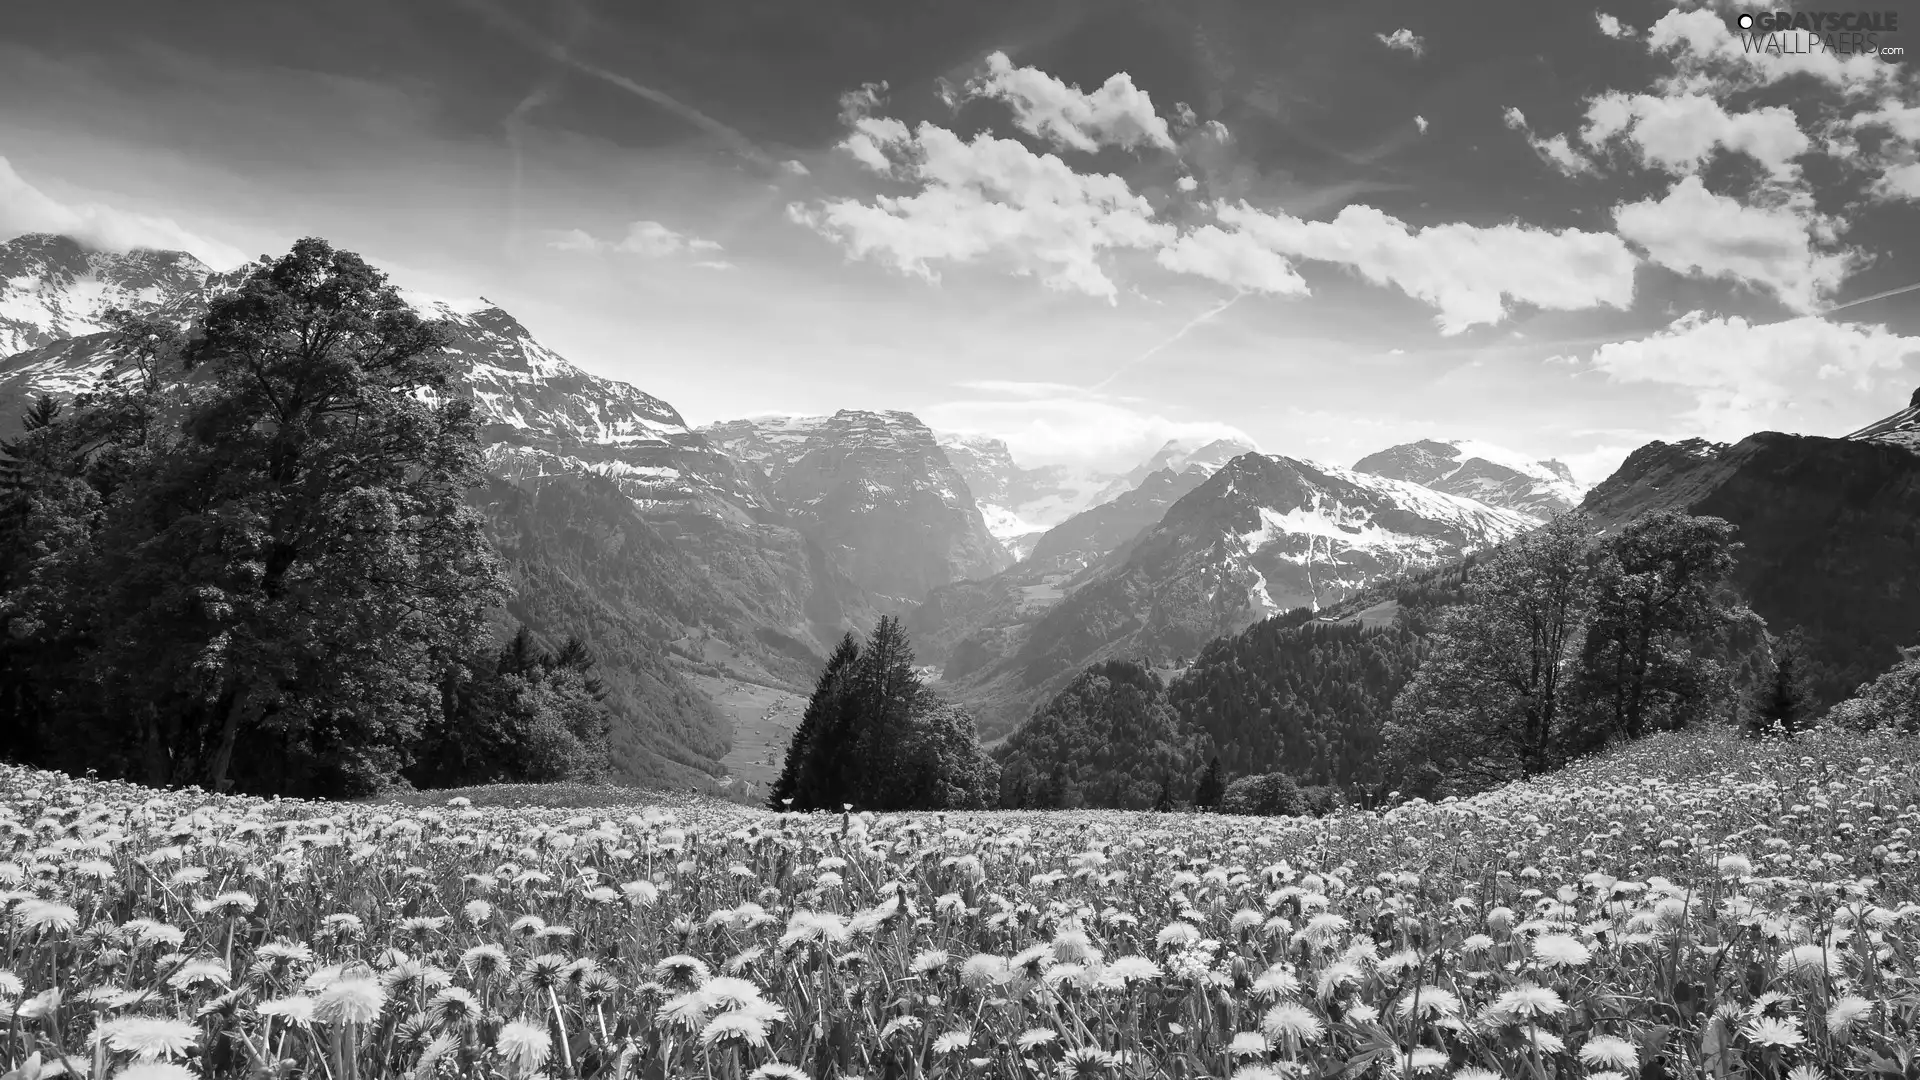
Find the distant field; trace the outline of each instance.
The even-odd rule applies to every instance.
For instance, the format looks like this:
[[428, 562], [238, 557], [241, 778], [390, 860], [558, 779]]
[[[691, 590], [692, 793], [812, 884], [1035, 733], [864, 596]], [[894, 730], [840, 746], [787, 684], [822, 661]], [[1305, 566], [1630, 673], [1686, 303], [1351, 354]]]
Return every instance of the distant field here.
[[721, 761], [738, 782], [750, 784], [762, 791], [778, 776], [793, 729], [797, 726], [807, 699], [791, 692], [758, 685], [695, 674], [688, 677], [697, 688], [707, 694], [732, 727], [731, 750]]

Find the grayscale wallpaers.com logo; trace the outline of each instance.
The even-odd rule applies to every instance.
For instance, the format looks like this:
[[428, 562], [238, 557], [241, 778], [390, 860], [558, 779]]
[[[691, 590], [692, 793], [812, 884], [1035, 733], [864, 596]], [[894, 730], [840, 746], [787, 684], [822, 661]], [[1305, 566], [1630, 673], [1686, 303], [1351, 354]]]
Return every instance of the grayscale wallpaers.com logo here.
[[1880, 35], [1898, 31], [1898, 11], [1763, 11], [1742, 13], [1728, 17], [1729, 26], [1738, 35], [1749, 52], [1900, 56], [1905, 50], [1882, 43]]

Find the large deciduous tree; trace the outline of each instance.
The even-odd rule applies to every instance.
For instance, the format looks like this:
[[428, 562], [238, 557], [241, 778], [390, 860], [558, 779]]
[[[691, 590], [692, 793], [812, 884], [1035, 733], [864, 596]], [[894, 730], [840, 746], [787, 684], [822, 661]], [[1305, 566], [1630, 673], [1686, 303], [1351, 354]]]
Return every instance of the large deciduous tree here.
[[11, 453], [28, 479], [12, 496], [31, 550], [8, 561], [4, 615], [12, 635], [67, 650], [63, 676], [38, 680], [71, 713], [85, 701], [102, 729], [150, 782], [338, 794], [365, 790], [397, 772], [422, 729], [441, 709], [441, 676], [487, 640], [486, 613], [503, 598], [502, 575], [463, 494], [480, 479], [480, 450], [470, 404], [454, 395], [444, 328], [421, 319], [373, 267], [314, 238], [248, 268], [234, 287], [218, 294], [189, 334], [164, 324], [122, 320], [118, 345], [123, 369], [65, 418], [28, 433]]

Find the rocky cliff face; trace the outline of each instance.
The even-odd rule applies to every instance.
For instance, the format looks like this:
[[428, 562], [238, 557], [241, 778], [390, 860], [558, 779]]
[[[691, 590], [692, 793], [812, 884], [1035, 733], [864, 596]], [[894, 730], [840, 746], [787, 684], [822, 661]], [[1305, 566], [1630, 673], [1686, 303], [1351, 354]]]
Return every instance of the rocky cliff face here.
[[1354, 467], [1356, 471], [1417, 483], [1433, 489], [1544, 518], [1571, 508], [1578, 503], [1582, 493], [1564, 463], [1551, 460], [1533, 461], [1511, 451], [1467, 440], [1423, 440], [1392, 447], [1361, 459]]
[[731, 456], [762, 469], [773, 502], [820, 540], [833, 560], [884, 610], [905, 611], [936, 587], [956, 581], [990, 576], [1011, 563], [1012, 558], [991, 534], [967, 484], [938, 443], [932, 431], [909, 413], [844, 410], [827, 417], [786, 417], [733, 421], [706, 427], [702, 433]]
[[1670, 507], [1726, 519], [1739, 527], [1738, 585], [1777, 635], [1798, 627], [1808, 638], [1815, 695], [1823, 705], [1833, 703], [1899, 660], [1899, 648], [1920, 642], [1920, 531], [1920, 441], [1914, 438], [1920, 406], [1914, 406], [1842, 439], [1763, 432], [1730, 445], [1694, 440], [1644, 445], [1588, 495], [1582, 507], [1609, 529], [1650, 510]]

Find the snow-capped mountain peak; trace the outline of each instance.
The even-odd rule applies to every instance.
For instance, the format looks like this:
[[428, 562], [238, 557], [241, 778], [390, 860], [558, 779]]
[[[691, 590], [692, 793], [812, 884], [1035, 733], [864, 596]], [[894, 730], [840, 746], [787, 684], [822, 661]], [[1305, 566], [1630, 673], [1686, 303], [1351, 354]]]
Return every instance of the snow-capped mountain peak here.
[[1395, 446], [1360, 459], [1353, 468], [1356, 472], [1409, 481], [1440, 491], [1542, 517], [1565, 511], [1578, 504], [1585, 490], [1561, 461], [1541, 460], [1492, 444], [1466, 439], [1426, 439]]
[[212, 269], [185, 252], [139, 249], [127, 252], [108, 252], [87, 248], [68, 237], [49, 234], [26, 234], [0, 244], [0, 357], [105, 330], [104, 315], [112, 307], [145, 313], [162, 312], [200, 299]]

